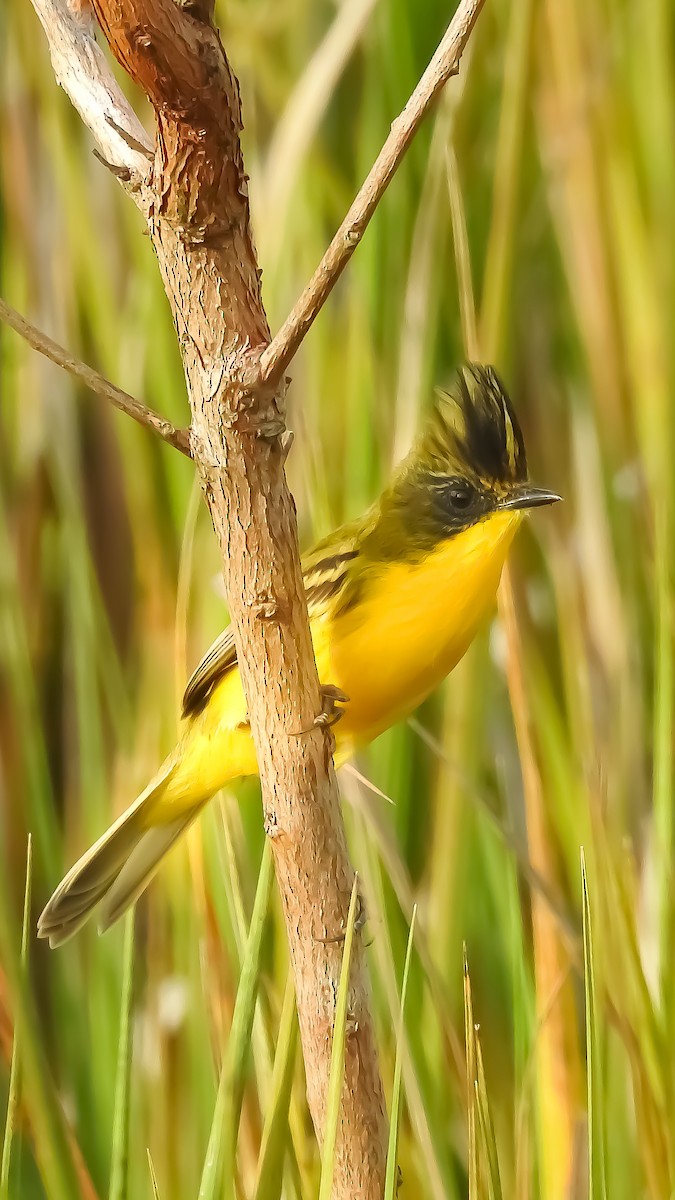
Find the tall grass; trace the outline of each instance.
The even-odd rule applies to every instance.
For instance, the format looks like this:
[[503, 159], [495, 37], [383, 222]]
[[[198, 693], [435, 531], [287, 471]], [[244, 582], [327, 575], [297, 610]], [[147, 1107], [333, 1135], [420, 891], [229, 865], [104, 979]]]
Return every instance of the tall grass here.
[[[675, 1188], [675, 890], [673, 876], [673, 517], [675, 249], [675, 15], [669, 1], [489, 0], [464, 65], [414, 145], [340, 285], [293, 365], [289, 423], [297, 435], [289, 466], [305, 545], [371, 500], [406, 445], [432, 392], [469, 348], [498, 362], [523, 420], [533, 478], [562, 492], [566, 504], [534, 517], [518, 541], [501, 610], [438, 696], [358, 759], [359, 776], [343, 774], [344, 813], [366, 906], [373, 999], [387, 1096], [400, 1072], [399, 1195], [432, 1200], [493, 1196], [669, 1200]], [[89, 928], [57, 954], [31, 944], [27, 985], [20, 959], [26, 835], [33, 834], [33, 919], [64, 869], [143, 785], [176, 733], [176, 686], [226, 620], [214, 538], [194, 498], [191, 465], [80, 389], [0, 328], [0, 1112], [5, 1111], [16, 1038], [9, 1196], [22, 1200], [106, 1196], [176, 1200], [199, 1194], [220, 1079], [236, 1065], [237, 1090], [219, 1131], [230, 1195], [301, 1200], [318, 1194], [322, 1167], [307, 1115], [281, 915], [274, 893], [264, 921], [263, 827], [254, 783], [220, 798], [166, 865], [136, 914], [134, 986], [121, 928], [99, 940]], [[440, 1], [230, 0], [217, 14], [243, 91], [247, 167], [271, 325], [285, 317], [444, 29], [450, 12]], [[187, 417], [178, 348], [147, 237], [54, 82], [39, 26], [27, 2], [2, 7], [0, 291], [55, 337], [178, 423]], [[414, 905], [418, 913], [401, 1021], [401, 984]]]

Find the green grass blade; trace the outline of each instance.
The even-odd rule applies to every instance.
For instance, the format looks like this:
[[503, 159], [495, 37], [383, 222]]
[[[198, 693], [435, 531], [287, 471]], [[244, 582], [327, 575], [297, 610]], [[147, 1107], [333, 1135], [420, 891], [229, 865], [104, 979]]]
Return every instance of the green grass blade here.
[[476, 1052], [476, 1034], [473, 1013], [471, 986], [468, 963], [466, 943], [463, 948], [464, 1002], [466, 1061], [466, 1083], [468, 1159], [468, 1192], [469, 1200], [479, 1200], [479, 1166], [478, 1157], [476, 1099], [477, 1069]]
[[528, 112], [528, 87], [531, 65], [535, 7], [534, 0], [521, 0], [518, 4], [511, 6], [508, 38], [503, 76], [503, 88], [496, 156], [491, 217], [489, 226], [480, 315], [480, 340], [482, 351], [488, 361], [500, 363], [504, 360], [509, 318], [513, 307], [509, 305], [512, 289], [513, 263], [518, 243], [516, 235], [525, 120]]
[[463, 342], [465, 355], [472, 359], [480, 358], [471, 259], [465, 209], [459, 178], [456, 157], [450, 147], [446, 155], [447, 178], [452, 224]]
[[496, 1139], [488, 1098], [480, 1039], [476, 1035], [476, 1051], [477, 1077], [475, 1088], [478, 1122], [487, 1164], [489, 1189], [491, 1200], [502, 1200], [502, 1190]]
[[417, 912], [417, 905], [414, 905], [411, 919], [402, 980], [400, 1022], [397, 1041], [390, 1121], [389, 1137], [385, 1183], [385, 1200], [395, 1200], [398, 1184], [397, 1158], [402, 1082], [403, 1043], [405, 1035], [404, 1018], [409, 974]]
[[125, 916], [121, 1011], [113, 1126], [109, 1200], [126, 1200], [128, 1192], [129, 1109], [132, 1049], [131, 1019], [133, 1000], [135, 929], [135, 907]]
[[244, 1087], [244, 1074], [249, 1051], [256, 1004], [264, 927], [270, 900], [273, 870], [270, 845], [268, 840], [264, 848], [247, 942], [235, 1004], [230, 1035], [222, 1067], [211, 1129], [199, 1192], [199, 1200], [220, 1200], [225, 1188], [225, 1195], [235, 1195], [236, 1141]]
[[660, 975], [664, 1006], [671, 1002], [675, 988], [667, 986], [672, 967], [672, 932], [673, 778], [673, 711], [675, 704], [675, 682], [673, 670], [673, 635], [672, 549], [669, 533], [669, 513], [664, 505], [657, 516], [656, 529], [655, 607], [654, 698], [654, 820], [658, 850], [656, 864], [661, 915]]
[[298, 1039], [298, 1028], [295, 1004], [295, 993], [292, 977], [289, 973], [282, 1011], [273, 1072], [271, 1094], [264, 1125], [258, 1170], [258, 1180], [255, 1193], [255, 1200], [280, 1200], [284, 1162], [288, 1139], [288, 1115]]
[[[9, 1178], [12, 1142], [19, 1101], [20, 1041], [20, 1023], [18, 1017], [15, 1022], [10, 1071], [7, 1110], [0, 1171], [0, 1197], [4, 1199], [9, 1196]], [[32, 838], [29, 833], [27, 844], [26, 869], [21, 948], [21, 965], [24, 978], [27, 972], [32, 884]]]
[[319, 1200], [330, 1200], [334, 1166], [334, 1158], [340, 1111], [340, 1104], [344, 1072], [344, 1056], [350, 971], [358, 890], [358, 875], [355, 875], [348, 915], [335, 1015], [327, 1102], [326, 1123], [322, 1153], [322, 1166], [319, 1193]]
[[595, 982], [592, 929], [585, 854], [582, 846], [580, 853], [581, 868], [584, 965], [587, 1083], [589, 1200], [607, 1200], [606, 1173], [602, 1117], [600, 1043]]
[[[481, 1046], [474, 1017], [469, 969], [465, 945], [464, 950], [464, 1003], [467, 1077], [467, 1102], [469, 1177], [469, 1200], [477, 1200], [485, 1194], [485, 1181], [490, 1200], [502, 1200], [502, 1191], [496, 1140], [489, 1106]], [[484, 1158], [485, 1168], [481, 1169]]]
[[21, 1068], [23, 1105], [30, 1125], [33, 1149], [48, 1200], [73, 1200], [81, 1191], [75, 1152], [49, 1069], [32, 994], [23, 975], [20, 956], [15, 943], [12, 905], [7, 894], [5, 873], [0, 872], [0, 957], [9, 985], [14, 1023], [21, 1026]]
[[160, 1196], [157, 1181], [155, 1169], [150, 1150], [148, 1147], [147, 1152], [148, 1165], [150, 1174], [153, 1200], [160, 1200]]

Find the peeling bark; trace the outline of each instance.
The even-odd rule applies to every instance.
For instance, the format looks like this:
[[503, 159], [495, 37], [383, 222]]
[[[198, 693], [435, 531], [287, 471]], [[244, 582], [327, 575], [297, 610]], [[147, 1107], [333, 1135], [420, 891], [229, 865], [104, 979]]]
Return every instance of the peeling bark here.
[[[277, 880], [285, 916], [306, 1072], [308, 1103], [320, 1142], [324, 1131], [333, 1025], [342, 954], [339, 935], [346, 923], [353, 882], [332, 761], [332, 734], [311, 726], [322, 706], [301, 575], [294, 504], [285, 480], [285, 369], [355, 248], [426, 112], [458, 64], [484, 0], [462, 0], [439, 46], [316, 271], [278, 335], [272, 342], [263, 305], [240, 143], [241, 111], [238, 85], [212, 22], [213, 0], [91, 0], [93, 8], [115, 57], [151, 100], [158, 121], [151, 167], [149, 142], [94, 41], [87, 3], [80, 0], [32, 0], [49, 40], [55, 74], [98, 141], [101, 156], [146, 216], [180, 343], [192, 416], [190, 444], [221, 550], [225, 584], [260, 772], [266, 831], [272, 842]], [[362, 945], [357, 937], [353, 948], [343, 1094], [332, 1190], [334, 1200], [380, 1200], [384, 1187], [387, 1129]], [[183, 434], [120, 392], [113, 401], [184, 451]]]
[[[158, 119], [148, 223], [180, 341], [192, 414], [191, 446], [222, 553], [226, 589], [260, 772], [266, 828], [272, 839], [277, 880], [286, 920], [306, 1071], [308, 1101], [319, 1139], [324, 1129], [334, 1012], [342, 950], [340, 942], [326, 941], [345, 925], [353, 881], [332, 762], [332, 734], [317, 730], [298, 738], [297, 731], [310, 728], [321, 703], [300, 569], [295, 510], [283, 471], [284, 382], [275, 388], [256, 386], [259, 357], [270, 340], [250, 222], [247, 183], [240, 147], [241, 113], [238, 87], [215, 29], [167, 0], [94, 0], [95, 11], [116, 57], [152, 100]], [[351, 980], [353, 1020], [346, 1055], [341, 1127], [332, 1189], [335, 1197], [376, 1199], [382, 1196], [386, 1151], [386, 1120], [362, 948], [356, 945]]]

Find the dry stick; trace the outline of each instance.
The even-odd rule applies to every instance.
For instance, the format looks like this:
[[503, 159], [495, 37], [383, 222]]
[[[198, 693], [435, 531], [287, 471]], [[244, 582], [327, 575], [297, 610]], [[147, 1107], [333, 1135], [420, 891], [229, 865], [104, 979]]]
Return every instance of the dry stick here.
[[458, 73], [460, 59], [485, 0], [464, 0], [459, 6], [444, 36], [427, 68], [399, 117], [392, 123], [390, 132], [373, 166], [315, 272], [290, 314], [260, 358], [260, 378], [263, 383], [272, 383], [280, 377], [291, 361], [354, 251], [429, 108], [451, 76]]
[[64, 348], [36, 328], [0, 297], [0, 319], [26, 340], [31, 347], [81, 381], [92, 391], [132, 418], [141, 425], [155, 433], [186, 456], [191, 457], [188, 430], [175, 428], [170, 422], [112, 383], [92, 368], [73, 356]]
[[[285, 915], [307, 1079], [308, 1101], [319, 1139], [324, 1127], [329, 1063], [341, 946], [330, 939], [344, 926], [353, 879], [331, 759], [331, 740], [319, 729], [300, 739], [293, 732], [310, 726], [321, 702], [300, 568], [294, 507], [283, 472], [283, 367], [273, 364], [277, 387], [261, 387], [260, 357], [270, 341], [253, 241], [240, 141], [241, 119], [238, 86], [215, 29], [169, 0], [93, 0], [93, 5], [113, 53], [152, 102], [158, 119], [152, 193], [146, 197], [149, 227], [179, 335], [193, 417], [191, 444], [220, 546], [229, 604], [260, 773], [267, 832], [272, 837], [277, 880]], [[345, 1054], [345, 1083], [333, 1181], [333, 1200], [380, 1200], [384, 1183], [386, 1123], [362, 946], [355, 945], [349, 998], [354, 1017]], [[315, 287], [304, 318], [282, 353], [287, 364], [353, 249], [425, 110], [457, 62], [439, 52], [416, 94], [412, 117], [399, 118], [393, 134], [397, 148], [369, 191], [360, 227], [351, 219], [347, 250], [324, 289]], [[481, 3], [463, 0], [451, 27], [464, 45]], [[79, 58], [60, 80], [77, 93]], [[83, 117], [96, 136], [101, 126], [101, 114], [84, 112]], [[48, 0], [54, 21], [68, 0]]]
[[[95, 0], [96, 12], [113, 53], [154, 104], [157, 122], [155, 158], [144, 211], [178, 332], [193, 418], [191, 437], [193, 453], [220, 546], [224, 576], [260, 773], [266, 828], [271, 837], [292, 962], [310, 1108], [319, 1140], [323, 1134], [335, 1003], [341, 963], [341, 944], [320, 940], [344, 928], [353, 879], [331, 757], [332, 739], [320, 728], [301, 738], [295, 731], [308, 728], [322, 705], [300, 567], [295, 511], [283, 471], [283, 387], [250, 397], [240, 384], [255, 366], [269, 336], [251, 230], [246, 178], [239, 140], [241, 121], [238, 86], [215, 29], [169, 0]], [[381, 1200], [385, 1174], [386, 1118], [363, 950], [359, 940], [353, 954], [350, 997], [354, 1018], [348, 1041], [333, 1185], [333, 1200]], [[62, 63], [61, 81], [69, 94], [80, 95], [83, 54]], [[61, 42], [60, 13], [68, 24], [68, 0], [50, 0], [51, 25], [45, 25], [50, 44]], [[104, 119], [95, 111], [82, 114], [96, 137]]]

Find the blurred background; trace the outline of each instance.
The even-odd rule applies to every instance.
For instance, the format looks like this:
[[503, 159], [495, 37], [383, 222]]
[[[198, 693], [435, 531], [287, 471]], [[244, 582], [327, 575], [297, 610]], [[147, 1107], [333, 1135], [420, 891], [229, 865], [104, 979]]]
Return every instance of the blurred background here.
[[[462, 64], [393, 181], [357, 253], [293, 364], [289, 424], [297, 436], [288, 465], [304, 546], [370, 502], [407, 446], [433, 392], [468, 354], [497, 363], [522, 420], [533, 480], [560, 491], [566, 503], [534, 516], [518, 540], [499, 612], [438, 696], [360, 757], [357, 770], [393, 802], [343, 771], [341, 784], [353, 860], [363, 878], [374, 1005], [387, 1098], [391, 1096], [397, 1042], [402, 1060], [401, 1196], [446, 1200], [467, 1196], [664, 1198], [675, 1189], [675, 989], [673, 851], [673, 329], [675, 310], [675, 42], [670, 1], [488, 0]], [[121, 927], [99, 940], [92, 926], [56, 954], [34, 940], [35, 918], [64, 871], [143, 786], [173, 742], [184, 679], [227, 619], [215, 541], [188, 461], [80, 387], [0, 326], [0, 1114], [6, 1110], [13, 1044], [21, 1065], [9, 1169], [5, 1136], [3, 1194], [26, 1200], [197, 1196], [249, 930], [264, 841], [257, 786], [248, 784], [217, 799], [138, 905], [134, 972]], [[452, 15], [442, 0], [218, 0], [222, 38], [241, 82], [252, 209], [270, 323], [276, 329], [308, 278]], [[56, 340], [180, 425], [188, 418], [179, 352], [151, 248], [136, 210], [92, 154], [92, 142], [54, 80], [42, 31], [29, 4], [15, 0], [0, 11], [0, 294]], [[235, 1167], [224, 1194], [297, 1199], [315, 1196], [320, 1166], [305, 1103], [303, 1070], [287, 988], [288, 964], [278, 899], [263, 890], [251, 1054], [237, 1070], [243, 1090]], [[34, 839], [27, 967], [19, 961], [28, 832]], [[418, 909], [403, 1031], [398, 1035], [403, 964], [413, 903]], [[128, 1191], [123, 1186], [125, 1104], [131, 1108]], [[233, 1142], [240, 1111], [232, 1105], [227, 1118]]]

